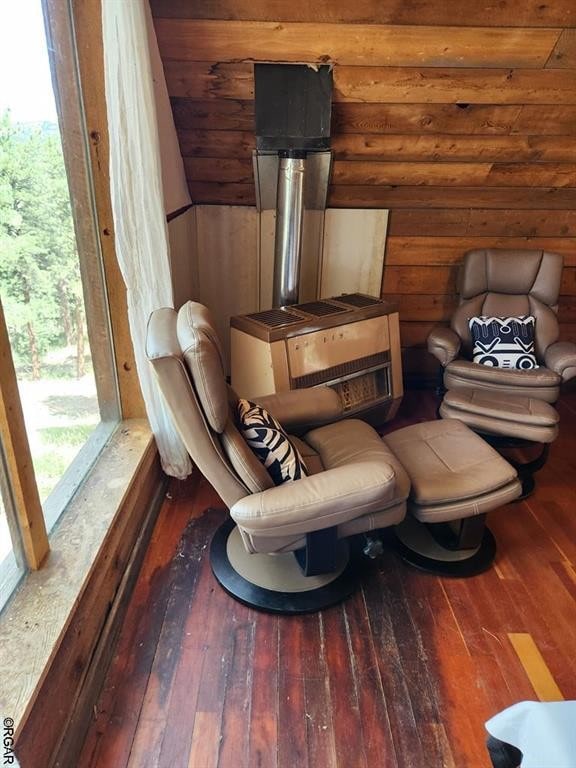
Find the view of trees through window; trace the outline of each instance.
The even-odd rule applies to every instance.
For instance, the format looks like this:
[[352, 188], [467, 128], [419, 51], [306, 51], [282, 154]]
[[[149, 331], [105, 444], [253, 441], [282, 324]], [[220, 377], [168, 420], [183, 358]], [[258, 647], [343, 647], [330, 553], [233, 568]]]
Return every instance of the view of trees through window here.
[[45, 499], [100, 419], [86, 336], [82, 290], [67, 183], [58, 128], [54, 123], [25, 124], [15, 123], [7, 110], [0, 119], [0, 288], [22, 400], [41, 498]]
[[[4, 55], [13, 57], [8, 64], [0, 61], [11, 76], [3, 79], [0, 88], [0, 292], [8, 329], [35, 472], [42, 501], [46, 499], [100, 421], [99, 407], [87, 336], [85, 311], [68, 187], [52, 91], [40, 0], [25, 0], [16, 4], [6, 3], [0, 13], [0, 48], [4, 46]], [[6, 537], [6, 527], [0, 518], [0, 537]], [[18, 55], [26, 58], [20, 67]], [[44, 47], [41, 56], [37, 51], [40, 44]], [[14, 83], [21, 76], [27, 80]], [[37, 71], [29, 73], [31, 64]]]

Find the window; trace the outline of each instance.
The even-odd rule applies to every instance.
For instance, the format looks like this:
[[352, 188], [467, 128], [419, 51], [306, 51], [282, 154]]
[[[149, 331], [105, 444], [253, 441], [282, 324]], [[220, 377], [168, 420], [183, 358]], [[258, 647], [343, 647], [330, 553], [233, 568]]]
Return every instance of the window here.
[[[120, 417], [103, 274], [86, 145], [86, 136], [71, 27], [65, 4], [47, 3], [48, 46], [46, 40], [41, 0], [21, 0], [17, 3], [0, 3], [0, 66], [11, 75], [0, 80], [0, 289], [9, 349], [0, 351], [12, 357], [18, 387], [2, 393], [8, 415], [6, 429], [25, 432], [19, 436], [27, 443], [33, 464], [32, 483], [23, 483], [24, 500], [9, 501], [17, 479], [9, 462], [2, 466], [4, 492], [0, 512], [0, 608], [5, 600], [14, 579], [3, 579], [3, 572], [21, 573], [23, 563], [33, 566], [26, 543], [21, 547], [18, 522], [40, 499], [45, 530], [50, 531], [114, 429]], [[24, 418], [21, 424], [10, 414], [13, 398], [19, 399]], [[58, 46], [51, 45], [51, 32], [58, 26]], [[58, 6], [56, 18], [50, 18], [50, 9]], [[27, 509], [10, 511], [22, 502]], [[10, 560], [10, 566], [4, 565], [3, 554]]]

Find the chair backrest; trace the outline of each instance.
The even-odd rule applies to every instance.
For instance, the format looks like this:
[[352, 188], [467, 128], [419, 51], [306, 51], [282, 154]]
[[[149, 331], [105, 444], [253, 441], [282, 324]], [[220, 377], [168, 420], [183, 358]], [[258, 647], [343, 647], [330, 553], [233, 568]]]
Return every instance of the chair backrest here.
[[224, 373], [220, 343], [208, 310], [201, 304], [189, 301], [177, 312], [170, 308], [157, 309], [150, 317], [147, 331], [146, 352], [155, 372], [159, 387], [170, 411], [175, 425], [193, 461], [229, 507], [244, 496], [274, 486], [271, 478], [244, 441], [235, 424], [236, 395], [227, 384]]
[[535, 250], [518, 250], [487, 249], [470, 251], [465, 254], [459, 281], [460, 305], [452, 317], [451, 327], [462, 339], [464, 352], [470, 354], [472, 343], [468, 323], [470, 317], [483, 315], [494, 316], [512, 316], [531, 315], [535, 317], [535, 348], [536, 356], [540, 362], [547, 347], [558, 339], [559, 332], [557, 314], [563, 259], [559, 254]]

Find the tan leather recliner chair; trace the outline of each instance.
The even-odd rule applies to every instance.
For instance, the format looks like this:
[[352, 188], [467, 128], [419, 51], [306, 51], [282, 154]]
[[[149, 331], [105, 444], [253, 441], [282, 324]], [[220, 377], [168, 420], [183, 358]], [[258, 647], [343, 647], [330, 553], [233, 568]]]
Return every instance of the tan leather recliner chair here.
[[[405, 470], [376, 432], [367, 424], [358, 420], [338, 421], [342, 414], [339, 396], [329, 388], [302, 390], [257, 399], [289, 431], [303, 436], [292, 438], [307, 463], [310, 476], [275, 487], [268, 473], [244, 441], [235, 423], [236, 395], [226, 383], [219, 340], [206, 307], [190, 301], [177, 312], [166, 307], [153, 313], [148, 324], [147, 351], [164, 397], [190, 456], [229, 508], [232, 519], [220, 529], [212, 541], [211, 562], [215, 575], [225, 589], [238, 599], [266, 610], [289, 612], [313, 611], [339, 601], [354, 589], [354, 580], [348, 567], [346, 537], [400, 523], [405, 515], [410, 482]], [[292, 554], [298, 550], [301, 568]]]
[[[576, 344], [558, 341], [559, 331], [557, 315], [563, 263], [561, 255], [535, 250], [506, 250], [488, 249], [471, 251], [466, 254], [460, 271], [460, 303], [451, 320], [450, 328], [433, 329], [428, 338], [428, 349], [439, 361], [443, 368], [444, 398], [439, 411], [441, 417], [461, 420], [501, 452], [517, 470], [523, 485], [523, 496], [529, 495], [534, 487], [534, 473], [542, 467], [547, 459], [549, 446], [558, 435], [558, 415], [552, 405], [558, 398], [561, 384], [576, 376]], [[483, 315], [493, 317], [515, 317], [530, 315], [534, 317], [535, 357], [539, 367], [528, 370], [479, 364], [471, 361], [473, 344], [469, 327], [470, 318]], [[535, 442], [542, 445], [539, 455], [529, 461], [519, 462], [508, 449]]]
[[[528, 397], [553, 403], [558, 399], [561, 383], [576, 376], [576, 345], [568, 342], [558, 342], [559, 330], [557, 316], [563, 261], [561, 255], [534, 250], [507, 250], [488, 249], [471, 251], [465, 254], [459, 280], [460, 303], [451, 319], [450, 328], [433, 329], [428, 338], [428, 349], [443, 366], [444, 387], [448, 390], [456, 389], [478, 390]], [[496, 316], [512, 316], [531, 315], [535, 317], [535, 354], [539, 367], [532, 370], [505, 369], [476, 364], [471, 361], [472, 343], [468, 322], [471, 317], [481, 315]]]

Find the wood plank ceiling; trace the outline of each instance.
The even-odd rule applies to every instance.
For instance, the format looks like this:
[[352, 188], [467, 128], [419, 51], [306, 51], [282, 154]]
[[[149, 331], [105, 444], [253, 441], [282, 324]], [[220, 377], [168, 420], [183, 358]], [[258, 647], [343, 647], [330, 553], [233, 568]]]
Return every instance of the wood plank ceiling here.
[[440, 0], [316, 0], [150, 0], [192, 198], [197, 203], [254, 205], [251, 151], [254, 146], [253, 61], [334, 63], [333, 147], [335, 159], [329, 195], [330, 207], [383, 207], [391, 210], [382, 293], [400, 303], [404, 346], [416, 350], [404, 360], [409, 371], [425, 374], [430, 362], [419, 350], [431, 326], [447, 321], [455, 305], [456, 267], [466, 249], [481, 247], [545, 248], [563, 253], [566, 267], [560, 304], [561, 338], [576, 340], [576, 3], [572, 0], [463, 0], [459, 3]]

